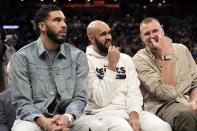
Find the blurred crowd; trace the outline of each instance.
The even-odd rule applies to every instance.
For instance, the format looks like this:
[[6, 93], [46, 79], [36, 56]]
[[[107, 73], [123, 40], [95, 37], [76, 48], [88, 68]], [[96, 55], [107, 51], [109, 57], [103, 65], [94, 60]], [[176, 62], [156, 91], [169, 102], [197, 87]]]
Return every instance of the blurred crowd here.
[[[66, 10], [65, 14], [67, 18], [68, 32], [66, 41], [71, 44], [79, 48], [84, 51], [89, 43], [86, 36], [86, 30], [87, 24], [94, 20], [98, 19], [104, 21], [109, 24], [112, 30], [113, 40], [114, 45], [120, 46], [121, 52], [127, 53], [132, 56], [140, 49], [144, 47], [144, 44], [140, 41], [139, 26], [139, 22], [148, 15], [134, 16], [130, 14], [127, 14], [121, 11], [88, 11]], [[191, 52], [196, 62], [197, 62], [197, 17], [193, 16], [182, 17], [166, 16], [153, 16], [159, 19], [162, 24], [165, 31], [166, 35], [172, 38], [173, 42], [181, 43], [187, 46]], [[19, 25], [19, 29], [13, 30], [0, 28], [0, 43], [1, 45], [6, 43], [6, 39], [7, 35], [12, 34], [14, 39], [12, 43], [16, 51], [25, 45], [36, 39], [37, 39], [36, 27], [33, 20], [33, 16], [25, 14], [21, 14], [21, 16], [12, 18], [11, 23], [16, 23]], [[2, 57], [0, 61], [4, 61]]]

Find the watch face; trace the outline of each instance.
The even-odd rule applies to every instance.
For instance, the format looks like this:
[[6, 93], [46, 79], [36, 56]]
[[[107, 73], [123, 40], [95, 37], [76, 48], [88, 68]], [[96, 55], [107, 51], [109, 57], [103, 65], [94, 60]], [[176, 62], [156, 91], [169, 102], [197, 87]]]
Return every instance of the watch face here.
[[173, 58], [173, 56], [171, 55], [164, 55], [162, 58], [162, 60], [172, 60]]
[[167, 55], [168, 56], [165, 56], [166, 61], [167, 60], [171, 58]]

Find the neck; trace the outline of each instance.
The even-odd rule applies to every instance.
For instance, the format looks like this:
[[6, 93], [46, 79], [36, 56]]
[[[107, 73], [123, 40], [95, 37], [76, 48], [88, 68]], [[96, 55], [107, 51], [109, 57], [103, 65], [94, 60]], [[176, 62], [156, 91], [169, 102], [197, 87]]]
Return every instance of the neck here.
[[44, 46], [47, 51], [53, 51], [58, 49], [59, 47], [59, 45], [53, 42], [50, 38], [45, 35], [47, 34], [41, 34], [40, 36], [42, 41], [43, 41]]

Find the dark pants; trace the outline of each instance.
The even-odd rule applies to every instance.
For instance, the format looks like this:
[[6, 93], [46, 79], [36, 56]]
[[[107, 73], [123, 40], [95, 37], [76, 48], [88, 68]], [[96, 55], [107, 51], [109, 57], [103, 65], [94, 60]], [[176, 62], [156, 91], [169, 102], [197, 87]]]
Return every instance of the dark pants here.
[[197, 112], [192, 111], [191, 109], [182, 103], [178, 103], [174, 102], [173, 103], [169, 103], [164, 106], [157, 112], [157, 116], [158, 116], [162, 119], [170, 124], [173, 130], [174, 131], [197, 131]]

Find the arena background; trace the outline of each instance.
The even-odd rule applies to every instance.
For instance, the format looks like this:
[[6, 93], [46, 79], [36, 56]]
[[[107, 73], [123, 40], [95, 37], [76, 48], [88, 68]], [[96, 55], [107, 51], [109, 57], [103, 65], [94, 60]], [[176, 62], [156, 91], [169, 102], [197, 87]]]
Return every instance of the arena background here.
[[[16, 50], [20, 49], [22, 47], [32, 41], [38, 38], [34, 21], [34, 15], [36, 10], [42, 5], [51, 3], [59, 5], [63, 10], [67, 18], [68, 32], [66, 41], [71, 44], [85, 51], [88, 41], [86, 35], [86, 28], [88, 23], [96, 19], [102, 20], [109, 24], [112, 30], [113, 39], [113, 43], [121, 48], [121, 52], [127, 53], [132, 56], [140, 49], [144, 46], [140, 39], [139, 34], [139, 23], [144, 17], [151, 16], [158, 18], [162, 24], [164, 28], [166, 35], [172, 38], [174, 42], [182, 43], [188, 47], [197, 63], [197, 2], [194, 0], [0, 0], [0, 37], [3, 42], [5, 38], [5, 35], [11, 33], [15, 35], [17, 41], [15, 46]], [[0, 76], [0, 91], [4, 90], [3, 85], [3, 79], [1, 74]]]

